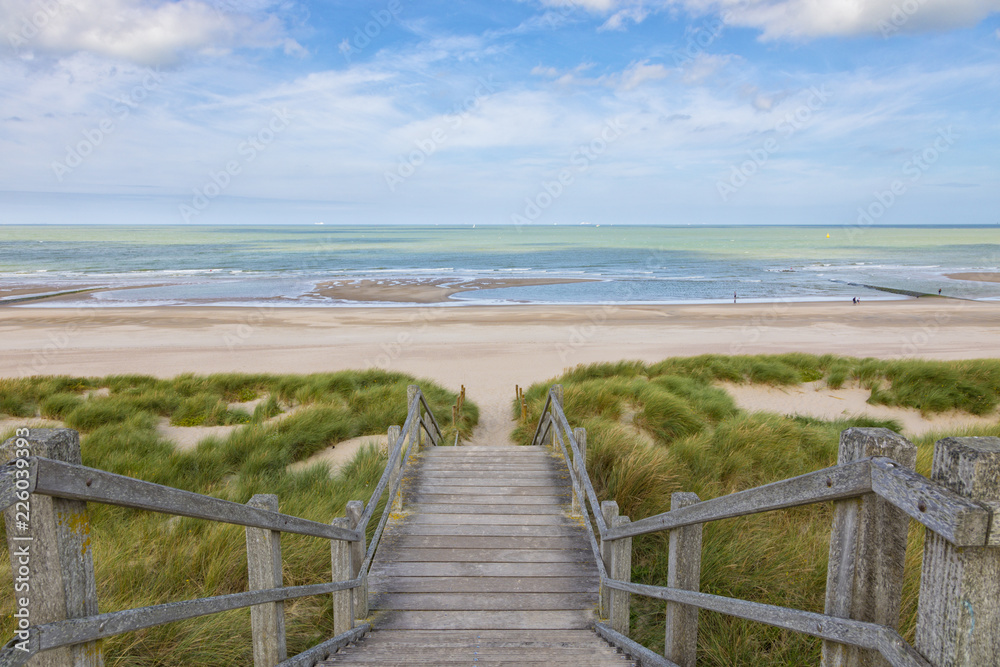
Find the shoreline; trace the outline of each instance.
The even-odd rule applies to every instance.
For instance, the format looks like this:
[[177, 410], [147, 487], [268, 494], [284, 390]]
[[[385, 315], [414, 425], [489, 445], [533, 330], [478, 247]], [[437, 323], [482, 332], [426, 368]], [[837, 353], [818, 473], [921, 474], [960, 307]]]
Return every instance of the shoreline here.
[[419, 381], [429, 379], [457, 392], [465, 384], [469, 399], [480, 405], [481, 427], [474, 436], [475, 441], [503, 441], [514, 425], [511, 416], [515, 387], [551, 380], [576, 365], [637, 359], [651, 364], [669, 357], [709, 354], [770, 354], [801, 352], [859, 357], [943, 359], [1000, 358], [1000, 303], [926, 298], [887, 301], [753, 304], [545, 306], [541, 305], [300, 308], [214, 307], [81, 308], [0, 308], [0, 378], [45, 375], [97, 376], [132, 374], [172, 377], [187, 372], [202, 375], [218, 372], [265, 373], [307, 373], [372, 368], [409, 373]]

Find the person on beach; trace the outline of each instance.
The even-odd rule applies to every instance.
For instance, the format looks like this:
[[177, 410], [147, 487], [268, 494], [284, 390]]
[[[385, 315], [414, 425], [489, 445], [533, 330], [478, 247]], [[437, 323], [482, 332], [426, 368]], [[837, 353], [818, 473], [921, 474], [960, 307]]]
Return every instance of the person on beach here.
[[737, 301], [737, 294], [738, 293], [734, 292], [734, 305]]

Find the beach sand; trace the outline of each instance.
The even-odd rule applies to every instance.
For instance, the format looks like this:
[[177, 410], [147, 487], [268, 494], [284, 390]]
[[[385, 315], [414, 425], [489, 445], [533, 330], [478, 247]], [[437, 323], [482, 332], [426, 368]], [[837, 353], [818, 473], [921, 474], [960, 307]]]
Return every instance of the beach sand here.
[[444, 303], [454, 294], [487, 289], [561, 284], [595, 281], [584, 279], [544, 278], [518, 279], [481, 279], [428, 278], [424, 279], [365, 279], [332, 281], [320, 283], [310, 296], [319, 296], [331, 299], [360, 302], [388, 302], [418, 304]]
[[992, 272], [972, 272], [968, 273], [962, 273], [946, 274], [946, 277], [955, 280], [960, 280], [984, 282], [1000, 282], [1000, 273]]
[[391, 307], [379, 308], [47, 308], [11, 307], [0, 309], [0, 377], [61, 374], [96, 376], [119, 373], [136, 373], [167, 377], [181, 373], [242, 372], [304, 373], [376, 366], [434, 380], [456, 392], [463, 383], [481, 410], [482, 427], [475, 436], [482, 443], [502, 442], [511, 424], [509, 413], [515, 388], [550, 379], [576, 364], [627, 359], [653, 360], [706, 353], [733, 354], [801, 352], [858, 356], [951, 359], [1000, 357], [1000, 304], [935, 298], [863, 303], [856, 306], [849, 302], [701, 305]]

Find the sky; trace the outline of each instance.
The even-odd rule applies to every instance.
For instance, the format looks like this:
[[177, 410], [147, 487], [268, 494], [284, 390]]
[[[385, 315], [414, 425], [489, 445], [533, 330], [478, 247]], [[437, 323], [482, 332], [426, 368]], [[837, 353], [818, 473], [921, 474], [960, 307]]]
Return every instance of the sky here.
[[1000, 0], [374, 0], [370, 2], [275, 0], [0, 0], [0, 224], [611, 224], [771, 224], [878, 225], [1000, 224]]

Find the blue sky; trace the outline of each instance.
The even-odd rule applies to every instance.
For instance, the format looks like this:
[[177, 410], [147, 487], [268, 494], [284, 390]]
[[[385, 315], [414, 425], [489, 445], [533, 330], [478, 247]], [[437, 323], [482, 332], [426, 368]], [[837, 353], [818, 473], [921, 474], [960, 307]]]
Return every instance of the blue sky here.
[[540, 224], [998, 224], [1000, 217], [1000, 0], [502, 0], [461, 2], [241, 0], [0, 0], [0, 224], [68, 223], [241, 224], [301, 223]]

